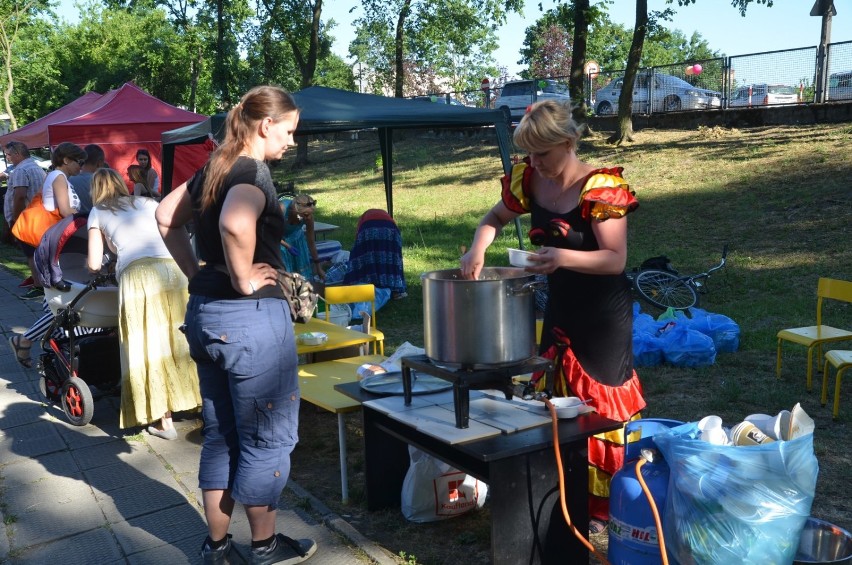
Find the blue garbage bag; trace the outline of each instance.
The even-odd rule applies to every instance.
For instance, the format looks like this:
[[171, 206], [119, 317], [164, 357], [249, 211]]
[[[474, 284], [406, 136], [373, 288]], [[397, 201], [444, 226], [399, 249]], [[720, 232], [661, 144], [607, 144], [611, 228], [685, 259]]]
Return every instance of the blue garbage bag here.
[[689, 311], [691, 318], [689, 323], [689, 327], [702, 333], [708, 336], [712, 339], [717, 352], [737, 352], [739, 341], [740, 329], [737, 323], [727, 316], [721, 314], [708, 312], [699, 308], [691, 307]]
[[663, 360], [662, 344], [659, 337], [659, 330], [664, 326], [666, 322], [658, 322], [651, 316], [641, 312], [638, 302], [634, 302], [633, 309], [634, 316], [632, 333], [634, 366], [653, 366], [662, 364]]
[[682, 320], [677, 322], [671, 321], [661, 330], [662, 334], [660, 338], [663, 355], [666, 362], [676, 366], [693, 367], [709, 366], [715, 362], [716, 350], [712, 339], [698, 331], [691, 329], [687, 323]]
[[653, 436], [653, 440], [670, 466], [670, 472], [663, 526], [667, 552], [670, 562], [703, 565], [763, 565], [769, 563], [792, 563], [798, 546], [801, 532], [810, 513], [814, 497], [818, 473], [818, 464], [813, 448], [813, 433], [788, 441], [777, 441], [754, 446], [715, 445], [701, 440], [697, 424], [693, 422], [672, 428]]

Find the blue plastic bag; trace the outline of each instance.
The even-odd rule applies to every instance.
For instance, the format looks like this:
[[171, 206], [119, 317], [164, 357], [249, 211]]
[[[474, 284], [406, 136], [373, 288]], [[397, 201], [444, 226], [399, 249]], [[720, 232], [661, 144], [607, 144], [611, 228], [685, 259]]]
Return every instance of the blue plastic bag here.
[[663, 355], [666, 362], [676, 366], [697, 367], [712, 365], [715, 361], [716, 355], [716, 350], [712, 339], [698, 331], [689, 328], [688, 324], [681, 320], [677, 322], [670, 322], [663, 328], [663, 332], [660, 338]]
[[663, 360], [662, 344], [657, 333], [666, 323], [654, 320], [652, 316], [640, 312], [639, 302], [634, 302], [633, 309], [634, 316], [632, 333], [634, 366], [653, 366], [661, 364]]
[[712, 339], [717, 352], [737, 352], [739, 341], [740, 329], [737, 323], [730, 318], [722, 314], [712, 313], [706, 311], [698, 308], [692, 307], [689, 311], [691, 318], [689, 323], [689, 327], [706, 335]]
[[688, 423], [657, 434], [652, 438], [671, 467], [663, 529], [669, 561], [702, 565], [792, 563], [798, 546], [801, 532], [810, 513], [817, 481], [818, 463], [813, 448], [813, 435], [809, 434], [790, 441], [779, 441], [753, 446], [714, 445], [701, 440], [697, 423]]

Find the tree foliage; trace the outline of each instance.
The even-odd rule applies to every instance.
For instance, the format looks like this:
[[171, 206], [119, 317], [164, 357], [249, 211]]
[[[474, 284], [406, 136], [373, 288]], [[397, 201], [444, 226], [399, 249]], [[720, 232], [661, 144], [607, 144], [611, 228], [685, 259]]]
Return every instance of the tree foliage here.
[[393, 91], [396, 96], [417, 93], [409, 90], [420, 82], [419, 77], [433, 77], [432, 83], [443, 81], [455, 89], [471, 87], [475, 76], [487, 67], [491, 71], [490, 55], [497, 47], [496, 28], [505, 21], [507, 11], [519, 11], [523, 0], [362, 0], [363, 14], [355, 20], [356, 37], [349, 47], [351, 55], [370, 68], [369, 87], [373, 92]]
[[528, 65], [528, 69], [521, 73], [523, 78], [546, 77], [565, 77], [570, 74], [571, 66], [572, 44], [571, 36], [566, 27], [559, 24], [555, 17], [541, 18], [532, 26], [527, 29], [527, 37], [529, 44], [524, 47], [521, 53]]
[[0, 81], [4, 109], [10, 118], [10, 123], [13, 129], [17, 127], [17, 119], [12, 103], [15, 88], [16, 76], [21, 72], [26, 73], [25, 67], [39, 64], [37, 57], [39, 50], [39, 42], [32, 39], [45, 28], [40, 26], [39, 15], [51, 12], [47, 0], [0, 0], [0, 63], [2, 63], [2, 77]]

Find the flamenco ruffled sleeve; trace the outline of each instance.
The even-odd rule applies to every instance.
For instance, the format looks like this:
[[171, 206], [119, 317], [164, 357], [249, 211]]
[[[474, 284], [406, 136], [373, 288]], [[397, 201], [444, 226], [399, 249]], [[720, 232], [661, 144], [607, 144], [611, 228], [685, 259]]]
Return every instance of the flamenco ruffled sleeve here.
[[531, 196], [531, 180], [534, 169], [529, 164], [527, 157], [523, 161], [514, 165], [509, 175], [503, 176], [501, 180], [502, 186], [502, 201], [507, 208], [513, 212], [520, 214], [527, 213], [530, 211], [532, 197]]
[[622, 176], [623, 167], [608, 169], [599, 169], [590, 175], [585, 184], [580, 197], [583, 218], [587, 220], [592, 219], [602, 221], [612, 218], [619, 218], [623, 217], [637, 208], [638, 204], [633, 192]]

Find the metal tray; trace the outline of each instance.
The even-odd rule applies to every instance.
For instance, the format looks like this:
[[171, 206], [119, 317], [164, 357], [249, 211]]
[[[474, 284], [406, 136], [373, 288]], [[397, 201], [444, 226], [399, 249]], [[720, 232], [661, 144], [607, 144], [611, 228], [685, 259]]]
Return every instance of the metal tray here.
[[[361, 388], [371, 393], [385, 395], [403, 395], [402, 371], [393, 371], [365, 378], [360, 381]], [[451, 389], [453, 385], [449, 381], [427, 374], [419, 374], [412, 369], [412, 395], [418, 395], [431, 394]]]

